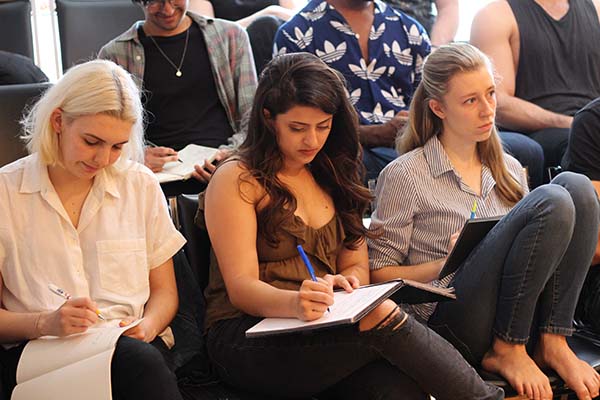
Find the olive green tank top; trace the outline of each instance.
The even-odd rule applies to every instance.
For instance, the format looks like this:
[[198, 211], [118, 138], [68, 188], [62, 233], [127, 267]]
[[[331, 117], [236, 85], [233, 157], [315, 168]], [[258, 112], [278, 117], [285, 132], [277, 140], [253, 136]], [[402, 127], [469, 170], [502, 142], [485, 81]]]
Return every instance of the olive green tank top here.
[[[307, 269], [299, 255], [296, 246], [302, 245], [315, 270], [315, 275], [319, 277], [329, 274], [336, 274], [336, 264], [337, 256], [343, 245], [345, 235], [341, 221], [336, 213], [328, 223], [317, 229], [311, 227], [305, 224], [303, 220], [295, 215], [283, 220], [276, 236], [279, 242], [275, 247], [268, 243], [259, 228], [256, 245], [259, 262], [259, 279], [281, 289], [298, 290], [304, 280], [311, 279]], [[230, 302], [220, 270], [214, 253], [211, 249], [208, 285], [204, 292], [207, 305], [205, 320], [205, 330], [209, 329], [211, 325], [217, 321], [242, 316], [243, 312], [235, 308]], [[202, 193], [199, 197], [199, 208], [196, 218], [196, 224], [204, 230], [204, 198]], [[235, 251], [235, 243], [232, 243], [231, 251]]]

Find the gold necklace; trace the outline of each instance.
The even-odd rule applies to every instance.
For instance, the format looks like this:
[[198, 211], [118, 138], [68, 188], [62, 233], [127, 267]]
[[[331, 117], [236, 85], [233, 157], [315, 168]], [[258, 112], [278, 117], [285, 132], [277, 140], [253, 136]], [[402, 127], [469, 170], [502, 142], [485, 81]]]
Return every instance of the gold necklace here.
[[184, 61], [187, 50], [189, 37], [189, 27], [186, 31], [186, 38], [183, 53], [178, 67], [172, 60], [171, 60], [161, 48], [155, 40], [153, 36], [148, 36], [152, 41], [161, 54], [176, 71], [175, 75], [178, 77], [182, 76], [181, 68]]

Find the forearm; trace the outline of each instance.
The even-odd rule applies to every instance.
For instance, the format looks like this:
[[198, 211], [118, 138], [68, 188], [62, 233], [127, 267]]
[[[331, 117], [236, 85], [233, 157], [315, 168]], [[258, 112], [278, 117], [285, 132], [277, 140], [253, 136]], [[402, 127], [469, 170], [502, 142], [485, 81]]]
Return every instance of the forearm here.
[[383, 124], [363, 125], [359, 125], [359, 138], [362, 145], [367, 148], [378, 147], [394, 147], [397, 129], [390, 123], [388, 122]]
[[359, 281], [360, 285], [367, 285], [370, 283], [370, 279], [368, 267], [368, 261], [366, 264], [350, 266], [338, 272], [344, 276], [355, 276]]
[[0, 343], [11, 343], [34, 339], [42, 336], [40, 322], [42, 313], [19, 313], [8, 311], [4, 309], [0, 309]]
[[372, 270], [370, 275], [373, 282], [383, 282], [399, 278], [412, 280], [426, 283], [438, 279], [440, 271], [444, 264], [445, 260], [444, 258], [421, 264], [409, 266], [388, 266], [378, 269]]
[[502, 95], [498, 94], [498, 100], [497, 123], [504, 128], [521, 132], [532, 132], [547, 128], [557, 127], [558, 128], [570, 128], [572, 117], [552, 112], [544, 109], [532, 103], [506, 94]]
[[235, 307], [247, 314], [262, 317], [272, 317], [293, 318], [297, 318], [295, 306], [298, 300], [298, 291], [279, 289], [269, 284], [256, 279], [252, 281], [233, 286], [228, 292], [230, 300]]
[[152, 291], [149, 299], [144, 308], [144, 319], [152, 329], [152, 339], [166, 329], [175, 316], [178, 308], [178, 296], [176, 288], [162, 287]]
[[271, 16], [279, 18], [285, 21], [289, 20], [294, 14], [294, 11], [278, 6], [271, 5], [247, 17], [241, 19], [236, 22], [246, 28], [257, 18], [263, 16]]
[[433, 46], [438, 47], [453, 41], [458, 29], [459, 19], [459, 13], [458, 2], [450, 2], [452, 3], [438, 8], [438, 15], [431, 32], [431, 41]]

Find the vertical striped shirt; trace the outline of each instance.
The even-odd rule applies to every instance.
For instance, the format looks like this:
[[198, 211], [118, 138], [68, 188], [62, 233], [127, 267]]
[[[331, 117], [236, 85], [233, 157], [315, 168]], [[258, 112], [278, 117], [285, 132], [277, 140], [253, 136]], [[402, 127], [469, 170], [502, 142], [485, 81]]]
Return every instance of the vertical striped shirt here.
[[[474, 201], [477, 201], [477, 217], [486, 217], [504, 215], [509, 212], [512, 206], [504, 202], [495, 189], [496, 183], [489, 168], [485, 164], [482, 169], [481, 184], [481, 195], [476, 194], [461, 178], [459, 174], [453, 167], [438, 137], [433, 137], [423, 146], [401, 156], [388, 165], [380, 174], [376, 190], [376, 209], [372, 215], [370, 228], [381, 232], [381, 237], [368, 240], [370, 266], [373, 271], [387, 266], [416, 265], [446, 257], [450, 236], [461, 228], [469, 217]], [[522, 167], [518, 161], [505, 153], [504, 158], [508, 171], [521, 185], [528, 192], [526, 177]], [[435, 302], [411, 307], [411, 310], [426, 321], [435, 309]], [[452, 279], [453, 274], [440, 281], [431, 282], [435, 285], [447, 286]]]

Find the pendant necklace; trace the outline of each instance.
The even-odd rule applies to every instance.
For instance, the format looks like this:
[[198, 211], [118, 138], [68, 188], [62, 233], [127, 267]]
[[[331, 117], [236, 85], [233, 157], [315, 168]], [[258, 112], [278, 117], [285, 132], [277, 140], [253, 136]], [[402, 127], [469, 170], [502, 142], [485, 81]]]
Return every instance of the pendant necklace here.
[[187, 50], [189, 37], [189, 27], [186, 31], [186, 36], [184, 48], [181, 59], [178, 66], [172, 61], [160, 47], [155, 40], [153, 36], [148, 36], [152, 41], [161, 54], [176, 71], [175, 74], [177, 78], [182, 76], [181, 68], [184, 61]]

